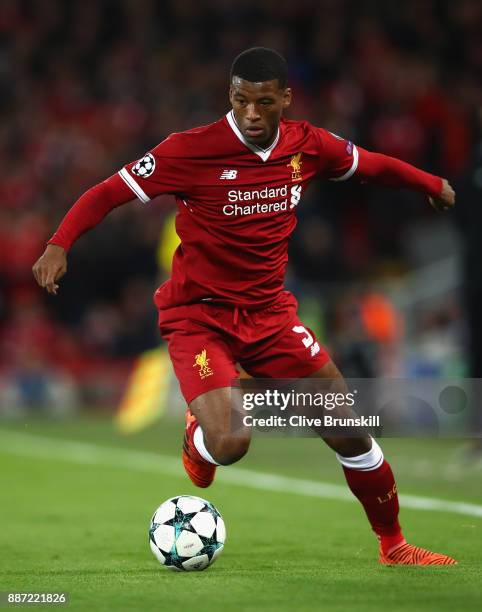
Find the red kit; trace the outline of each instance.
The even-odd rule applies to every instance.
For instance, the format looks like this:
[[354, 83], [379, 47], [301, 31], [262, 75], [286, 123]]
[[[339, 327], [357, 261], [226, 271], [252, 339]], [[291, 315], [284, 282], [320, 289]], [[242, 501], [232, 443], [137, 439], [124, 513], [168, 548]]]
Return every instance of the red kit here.
[[68, 249], [81, 234], [101, 221], [110, 210], [136, 197], [145, 203], [160, 194], [174, 194], [178, 205], [176, 227], [181, 243], [174, 255], [172, 277], [156, 291], [155, 302], [158, 308], [161, 334], [168, 342], [172, 360], [187, 403], [205, 391], [229, 385], [237, 373], [234, 365], [239, 362], [249, 374], [258, 377], [293, 378], [306, 376], [319, 370], [330, 358], [311, 333], [296, 317], [296, 299], [283, 288], [288, 254], [288, 241], [296, 225], [296, 212], [311, 181], [316, 178], [343, 181], [354, 175], [391, 187], [406, 187], [437, 197], [443, 185], [441, 179], [393, 158], [359, 149], [352, 143], [303, 121], [281, 120], [275, 140], [269, 148], [263, 149], [246, 141], [240, 131], [232, 111], [220, 120], [210, 125], [171, 135], [139, 160], [124, 167], [119, 173], [87, 191], [70, 210], [50, 242]]
[[352, 175], [357, 167], [358, 153], [354, 145], [306, 122], [281, 120], [278, 136], [267, 150], [248, 144], [236, 126], [234, 116], [231, 111], [226, 117], [211, 125], [172, 135], [138, 161], [128, 165], [119, 174], [138, 198], [145, 202], [158, 195], [167, 193], [175, 195], [179, 210], [175, 227], [182, 243], [175, 253], [171, 279], [158, 290], [155, 301], [159, 308], [165, 308], [208, 300], [215, 300], [245, 308], [259, 307], [271, 303], [283, 289], [289, 239], [296, 225], [296, 211], [310, 182], [317, 176], [342, 180]]
[[168, 341], [171, 358], [187, 402], [210, 389], [229, 385], [237, 375], [235, 365], [238, 361], [249, 374], [258, 377], [303, 377], [320, 369], [330, 359], [310, 331], [303, 326], [296, 316], [296, 299], [283, 288], [288, 255], [288, 241], [296, 225], [296, 211], [311, 180], [318, 176], [338, 180], [349, 178], [357, 168], [358, 152], [353, 144], [305, 122], [282, 120], [277, 137], [269, 149], [261, 149], [245, 141], [231, 113], [212, 125], [172, 135], [138, 161], [128, 165], [119, 174], [138, 198], [145, 202], [159, 194], [175, 194], [179, 210], [175, 226], [182, 243], [174, 254], [172, 277], [157, 290], [154, 300], [160, 311], [159, 323], [162, 335]]

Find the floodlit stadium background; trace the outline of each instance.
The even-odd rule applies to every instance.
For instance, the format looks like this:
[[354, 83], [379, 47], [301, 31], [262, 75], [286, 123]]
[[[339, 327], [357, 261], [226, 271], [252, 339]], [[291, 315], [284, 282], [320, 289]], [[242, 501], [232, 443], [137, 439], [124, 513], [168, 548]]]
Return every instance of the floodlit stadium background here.
[[299, 208], [299, 225], [292, 243], [287, 285], [299, 298], [301, 319], [315, 329], [347, 376], [480, 376], [482, 361], [476, 352], [480, 331], [468, 315], [479, 312], [481, 241], [479, 236], [482, 177], [481, 128], [482, 5], [478, 0], [382, 2], [286, 0], [229, 2], [219, 0], [9, 1], [0, 4], [0, 202], [0, 410], [7, 415], [26, 410], [71, 411], [85, 406], [116, 407], [125, 391], [125, 380], [137, 356], [159, 344], [152, 292], [168, 274], [174, 201], [163, 196], [147, 206], [134, 202], [114, 211], [98, 228], [80, 239], [69, 255], [69, 270], [56, 299], [37, 288], [30, 270], [60, 219], [80, 194], [162, 140], [167, 134], [213, 121], [228, 110], [228, 72], [233, 57], [247, 46], [262, 45], [279, 49], [289, 61], [294, 103], [288, 116], [312, 121], [369, 149], [393, 155], [449, 179], [458, 192], [457, 212], [446, 215], [435, 214], [422, 195], [357, 184], [314, 184]]

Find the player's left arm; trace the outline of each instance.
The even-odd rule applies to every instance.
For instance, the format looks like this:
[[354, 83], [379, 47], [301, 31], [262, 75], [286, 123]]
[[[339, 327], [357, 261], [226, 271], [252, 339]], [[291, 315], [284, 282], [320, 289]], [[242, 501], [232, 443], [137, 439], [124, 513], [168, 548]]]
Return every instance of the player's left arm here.
[[411, 189], [427, 195], [431, 204], [436, 210], [443, 211], [449, 210], [455, 205], [455, 193], [448, 180], [426, 172], [410, 164], [400, 160], [383, 154], [371, 152], [358, 147], [358, 163], [356, 171], [356, 175], [363, 180], [390, 187]]
[[408, 188], [427, 195], [432, 206], [439, 211], [450, 210], [455, 204], [455, 193], [447, 180], [424, 171], [410, 164], [395, 158], [382, 154], [368, 151], [339, 136], [321, 128], [314, 128], [320, 145], [320, 174], [331, 181], [344, 181], [352, 177], [356, 177], [360, 180], [394, 188]]

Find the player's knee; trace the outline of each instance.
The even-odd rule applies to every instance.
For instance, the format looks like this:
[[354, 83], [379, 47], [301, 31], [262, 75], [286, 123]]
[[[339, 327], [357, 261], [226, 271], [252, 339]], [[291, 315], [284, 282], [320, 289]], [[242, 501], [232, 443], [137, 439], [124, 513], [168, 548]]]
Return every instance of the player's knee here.
[[346, 457], [351, 457], [364, 454], [370, 451], [372, 447], [372, 438], [368, 436], [356, 438], [345, 438], [325, 437], [323, 438], [327, 445], [335, 451], [339, 455]]
[[219, 438], [214, 445], [213, 451], [212, 453], [215, 460], [222, 465], [228, 465], [238, 461], [247, 453], [250, 442], [250, 435], [226, 435]]

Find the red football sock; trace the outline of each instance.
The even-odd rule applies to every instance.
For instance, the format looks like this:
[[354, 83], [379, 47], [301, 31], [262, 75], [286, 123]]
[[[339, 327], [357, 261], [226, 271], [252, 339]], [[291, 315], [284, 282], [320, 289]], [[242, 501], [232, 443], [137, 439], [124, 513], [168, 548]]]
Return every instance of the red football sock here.
[[396, 483], [389, 463], [385, 459], [380, 466], [373, 470], [362, 470], [350, 469], [342, 465], [347, 482], [352, 492], [359, 500], [363, 506], [373, 530], [378, 537], [385, 553], [404, 541], [404, 539], [398, 519], [399, 507]]

